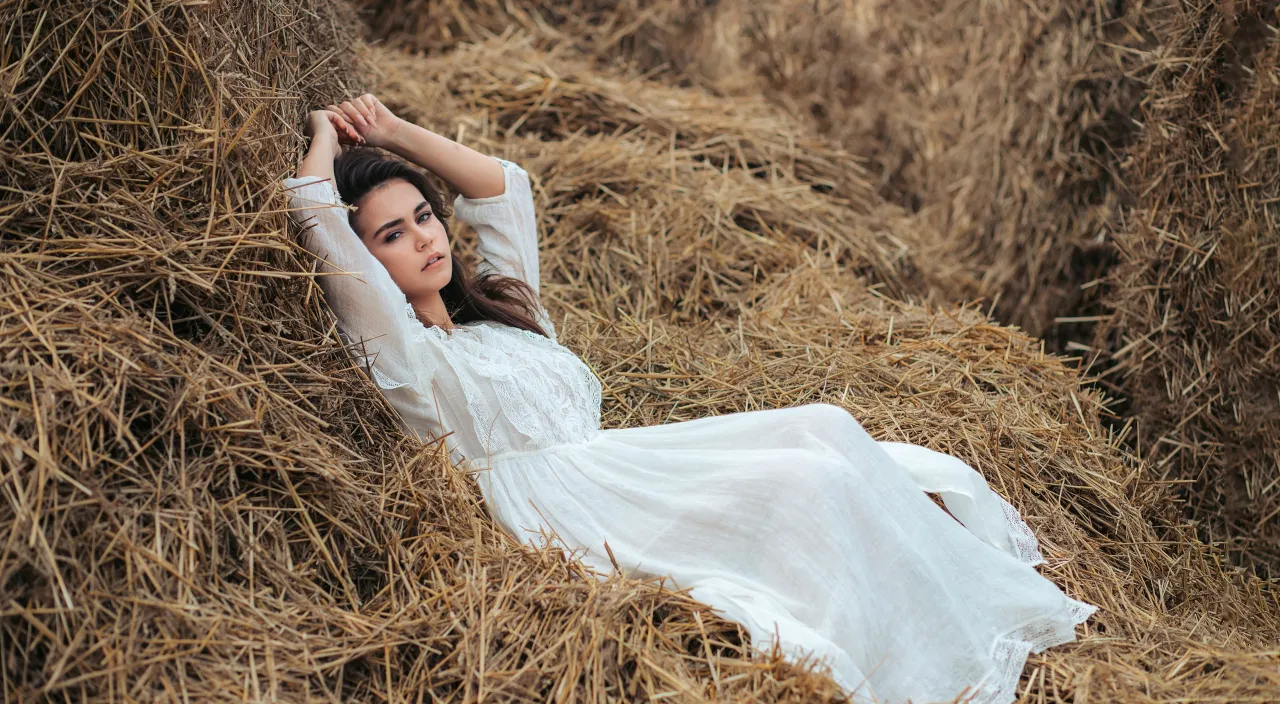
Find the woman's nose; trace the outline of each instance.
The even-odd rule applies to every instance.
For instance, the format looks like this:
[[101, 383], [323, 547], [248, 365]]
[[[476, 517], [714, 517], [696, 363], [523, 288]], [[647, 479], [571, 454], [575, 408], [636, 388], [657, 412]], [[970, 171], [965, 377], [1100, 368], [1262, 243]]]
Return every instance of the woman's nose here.
[[416, 228], [416, 235], [415, 233], [417, 249], [421, 250], [429, 246], [431, 240], [431, 236], [425, 228], [418, 227], [420, 228]]

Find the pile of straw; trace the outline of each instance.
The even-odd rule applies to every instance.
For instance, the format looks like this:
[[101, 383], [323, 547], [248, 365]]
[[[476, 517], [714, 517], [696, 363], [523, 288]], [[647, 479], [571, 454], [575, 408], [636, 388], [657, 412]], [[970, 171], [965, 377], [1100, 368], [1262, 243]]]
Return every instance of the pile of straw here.
[[1064, 361], [973, 309], [933, 309], [890, 299], [920, 290], [929, 232], [866, 185], [848, 156], [751, 100], [731, 101], [602, 72], [555, 84], [555, 77], [589, 70], [589, 56], [544, 54], [517, 36], [428, 60], [362, 46], [351, 8], [328, 0], [251, 3], [48, 3], [16, 2], [1, 71], [5, 116], [0, 156], [0, 266], [10, 293], [0, 304], [0, 494], [0, 687], [7, 699], [104, 700], [176, 699], [838, 701], [836, 686], [808, 664], [750, 652], [741, 631], [669, 586], [594, 575], [556, 547], [520, 547], [490, 522], [474, 482], [433, 444], [418, 446], [399, 435], [388, 407], [347, 357], [284, 213], [277, 183], [296, 164], [305, 110], [377, 86], [406, 115], [526, 165], [533, 176], [543, 227], [547, 300], [568, 344], [603, 377], [610, 427], [825, 400], [850, 408], [877, 437], [918, 441], [967, 459], [1022, 511], [1044, 540], [1048, 574], [1074, 595], [1103, 607], [1079, 643], [1035, 657], [1023, 683], [1030, 699], [1265, 700], [1280, 687], [1272, 644], [1280, 635], [1277, 597], [1260, 583], [1229, 573], [1177, 522], [1161, 487], [1102, 425], [1103, 402]]
[[1276, 110], [1280, 102], [1280, 35], [1274, 3], [1239, 2], [1225, 6], [1174, 8], [1160, 13], [1161, 50], [1148, 56], [1150, 92], [1141, 113], [1142, 140], [1130, 150], [1123, 175], [1133, 199], [1114, 225], [1119, 264], [1110, 272], [1106, 300], [1113, 314], [1098, 330], [1097, 346], [1110, 353], [1119, 388], [1131, 404], [1129, 411], [1142, 420], [1140, 441], [1158, 473], [1180, 481], [1188, 514], [1201, 523], [1203, 539], [1224, 544], [1238, 561], [1280, 578], [1280, 154]]

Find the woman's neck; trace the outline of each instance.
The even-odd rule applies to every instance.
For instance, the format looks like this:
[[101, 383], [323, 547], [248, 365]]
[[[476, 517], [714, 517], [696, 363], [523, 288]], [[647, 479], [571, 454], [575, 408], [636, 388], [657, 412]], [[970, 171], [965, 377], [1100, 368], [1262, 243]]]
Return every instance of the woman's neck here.
[[447, 331], [453, 329], [454, 325], [450, 317], [439, 292], [437, 291], [409, 300], [413, 307], [433, 323]]

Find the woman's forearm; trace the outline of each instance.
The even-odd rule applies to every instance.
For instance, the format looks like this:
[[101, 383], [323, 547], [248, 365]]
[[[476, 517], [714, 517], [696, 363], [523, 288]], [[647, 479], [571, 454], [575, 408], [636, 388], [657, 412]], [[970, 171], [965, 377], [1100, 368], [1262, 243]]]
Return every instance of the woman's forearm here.
[[332, 180], [334, 176], [334, 161], [338, 153], [338, 146], [316, 138], [312, 143], [307, 153], [299, 164], [297, 175], [301, 177], [317, 177]]
[[505, 175], [502, 166], [494, 159], [445, 137], [407, 121], [402, 121], [384, 146], [390, 151], [434, 173], [449, 183], [452, 188], [466, 198], [475, 199], [502, 195], [505, 190]]

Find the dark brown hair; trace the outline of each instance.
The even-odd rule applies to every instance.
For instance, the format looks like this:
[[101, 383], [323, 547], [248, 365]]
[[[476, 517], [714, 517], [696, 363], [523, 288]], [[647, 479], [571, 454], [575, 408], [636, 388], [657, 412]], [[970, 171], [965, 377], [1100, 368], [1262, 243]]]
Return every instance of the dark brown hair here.
[[[460, 257], [453, 256], [451, 281], [439, 291], [453, 324], [463, 324], [485, 320], [493, 321], [550, 337], [535, 321], [536, 293], [523, 281], [493, 272], [472, 276]], [[374, 147], [349, 147], [334, 160], [335, 185], [344, 203], [355, 205], [375, 188], [392, 179], [403, 179], [420, 191], [452, 240], [449, 218], [451, 212], [446, 208], [444, 196], [425, 173], [406, 162], [386, 155]], [[419, 312], [419, 319], [427, 326], [436, 325]]]

